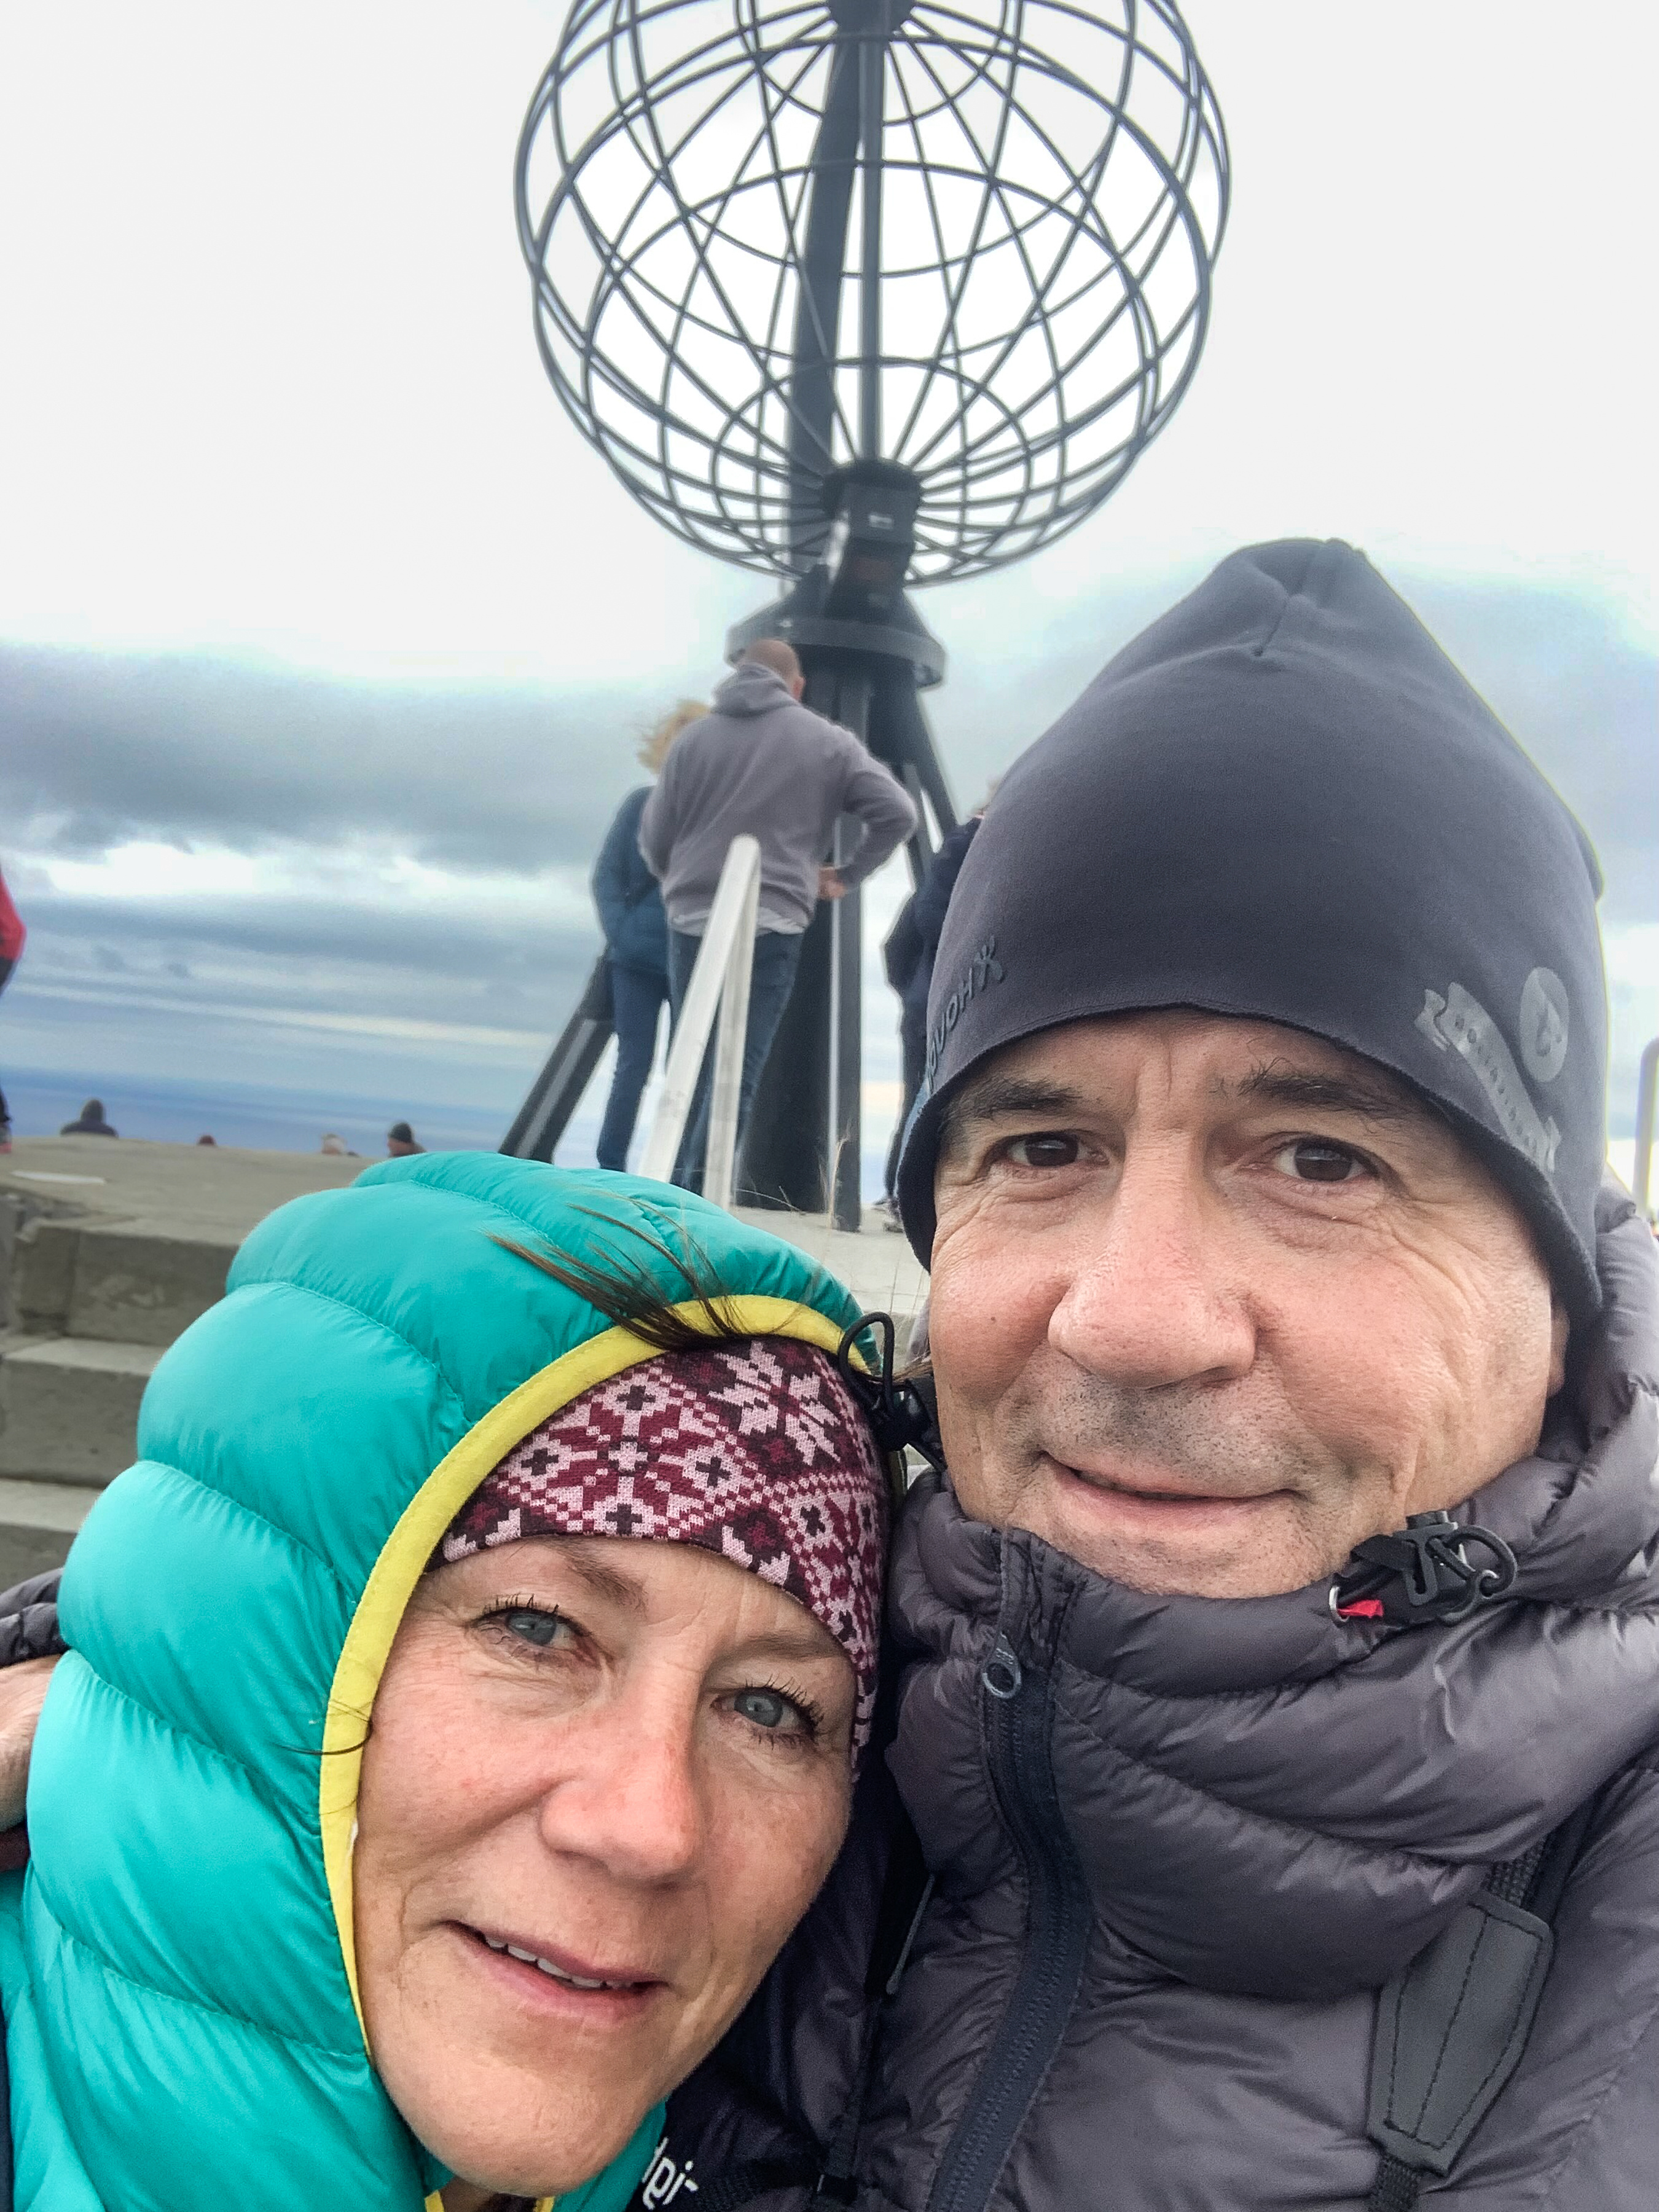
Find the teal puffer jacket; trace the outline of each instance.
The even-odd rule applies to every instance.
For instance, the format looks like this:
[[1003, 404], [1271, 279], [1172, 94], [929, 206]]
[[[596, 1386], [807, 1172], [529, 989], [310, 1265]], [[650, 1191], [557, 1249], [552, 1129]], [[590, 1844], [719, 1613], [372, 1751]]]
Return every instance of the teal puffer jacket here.
[[[855, 1311], [845, 1292], [794, 1249], [664, 1186], [470, 1153], [383, 1163], [346, 1189], [293, 1201], [254, 1231], [232, 1267], [228, 1295], [165, 1354], [144, 1396], [137, 1462], [100, 1497], [70, 1553], [59, 1601], [70, 1654], [57, 1670], [36, 1742], [28, 1799], [33, 1865], [0, 1882], [0, 1979], [8, 2033], [17, 2212], [416, 2211], [448, 2177], [410, 2136], [381, 2087], [366, 2052], [355, 1993], [350, 1853], [360, 1747], [382, 1666], [413, 1586], [456, 1509], [507, 1449], [568, 1399], [653, 1353], [499, 1241], [505, 1238], [581, 1256], [626, 1244], [672, 1300], [685, 1291], [670, 1262], [609, 1224], [639, 1226], [735, 1294], [742, 1327], [834, 1346]], [[629, 2197], [659, 2140], [657, 2112], [613, 2166], [561, 2203], [562, 2212], [611, 2212]]]

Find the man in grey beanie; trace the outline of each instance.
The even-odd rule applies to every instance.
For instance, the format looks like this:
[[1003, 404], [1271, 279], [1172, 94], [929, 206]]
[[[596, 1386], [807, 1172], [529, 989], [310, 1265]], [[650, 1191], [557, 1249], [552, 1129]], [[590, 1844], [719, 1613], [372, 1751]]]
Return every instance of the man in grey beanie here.
[[1593, 855], [1566, 809], [1404, 605], [1346, 545], [1288, 543], [1242, 551], [1127, 649], [1004, 780], [951, 898], [929, 1006], [929, 1069], [899, 1171], [904, 1223], [931, 1275], [933, 1377], [946, 1472], [913, 1490], [896, 1531], [891, 1739], [842, 1863], [744, 2022], [672, 2106], [662, 2174], [695, 2172], [702, 2212], [824, 2195], [878, 2212], [1358, 2212], [1441, 2203], [1461, 2212], [1646, 2212], [1659, 2174], [1659, 1273], [1651, 1239], [1616, 1186], [1603, 1186], [1605, 1021]]
[[930, 1270], [939, 1473], [911, 1491], [896, 1529], [884, 1759], [867, 1763], [848, 1846], [813, 1910], [717, 2056], [677, 2095], [642, 2202], [799, 2212], [821, 2197], [874, 2212], [1647, 2212], [1659, 2158], [1659, 1261], [1627, 1198], [1601, 1178], [1605, 1040], [1594, 857], [1565, 807], [1401, 601], [1347, 546], [1292, 542], [1242, 551], [1123, 653], [1005, 780], [952, 896], [934, 975], [927, 1073], [899, 1170], [905, 1227]]

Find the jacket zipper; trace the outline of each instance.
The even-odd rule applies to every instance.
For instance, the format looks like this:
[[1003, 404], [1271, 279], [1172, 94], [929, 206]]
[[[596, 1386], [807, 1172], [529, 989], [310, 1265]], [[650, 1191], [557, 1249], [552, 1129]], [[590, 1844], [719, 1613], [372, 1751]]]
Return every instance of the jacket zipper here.
[[1083, 1871], [1063, 1822], [1052, 1760], [1053, 1683], [1046, 1671], [1024, 1668], [1002, 1633], [982, 1673], [990, 1772], [1004, 1820], [1023, 1863], [1028, 1898], [1024, 1952], [1013, 1991], [967, 2102], [965, 2114], [946, 2148], [928, 2198], [928, 2212], [983, 2212], [1063, 2037], [1081, 1982], [1093, 1913]]

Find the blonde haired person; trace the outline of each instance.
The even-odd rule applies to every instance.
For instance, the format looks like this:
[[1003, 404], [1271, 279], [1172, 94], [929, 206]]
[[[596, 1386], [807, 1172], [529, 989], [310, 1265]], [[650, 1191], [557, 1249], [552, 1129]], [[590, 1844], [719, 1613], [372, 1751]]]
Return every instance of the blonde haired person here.
[[[667, 926], [659, 890], [637, 846], [640, 819], [651, 789], [648, 785], [637, 787], [624, 799], [604, 841], [592, 877], [592, 894], [605, 939], [617, 1049], [611, 1085], [596, 1148], [599, 1167], [624, 1172], [641, 1099], [653, 1062], [660, 1008], [669, 994]], [[638, 748], [638, 760], [653, 776], [659, 772], [677, 737], [708, 712], [704, 703], [683, 698], [646, 733]]]

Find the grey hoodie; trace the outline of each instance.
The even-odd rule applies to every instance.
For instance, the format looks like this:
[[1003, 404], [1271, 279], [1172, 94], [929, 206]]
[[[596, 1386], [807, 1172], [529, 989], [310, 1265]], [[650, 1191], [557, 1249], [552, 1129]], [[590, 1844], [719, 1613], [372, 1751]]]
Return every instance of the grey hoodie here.
[[671, 926], [677, 931], [699, 935], [705, 927], [727, 849], [737, 834], [757, 836], [763, 852], [759, 929], [798, 934], [809, 926], [817, 901], [817, 870], [828, 860], [836, 822], [844, 812], [863, 822], [863, 839], [839, 871], [849, 888], [874, 871], [915, 827], [915, 808], [900, 785], [852, 733], [796, 702], [781, 677], [757, 665], [744, 664], [718, 687], [712, 713], [684, 731], [675, 743], [641, 818], [640, 850], [661, 884]]
[[[1444, 2182], [1431, 2179], [1422, 2204], [1455, 2212], [1650, 2212], [1659, 2188], [1659, 1258], [1627, 1199], [1608, 1188], [1597, 1221], [1604, 1317], [1537, 1453], [1490, 1483], [1467, 1510], [1515, 1547], [1521, 1570], [1512, 1596], [1457, 1625], [1400, 1629], [1332, 1620], [1327, 1587], [1251, 1601], [1154, 1597], [1110, 1583], [1022, 1532], [1006, 1537], [963, 1516], [947, 1486], [926, 1484], [901, 1515], [890, 1602], [890, 1632], [905, 1655], [889, 1774], [870, 1774], [847, 1850], [816, 1906], [724, 2047], [673, 2100], [658, 2186], [691, 2168], [702, 2205], [801, 2206], [801, 2189], [720, 2197], [720, 2179], [749, 2161], [821, 2160], [853, 2102], [884, 1866], [904, 1826], [880, 1790], [895, 1786], [938, 1884], [880, 2028], [853, 2164], [863, 2212], [1360, 2212], [1378, 2171], [1365, 2113], [1376, 1990], [1441, 1931], [1491, 1864], [1513, 1857], [1612, 1780], [1555, 1920], [1556, 1954], [1521, 2064]], [[989, 1695], [983, 1672], [1004, 1633], [1022, 1675], [1012, 1699]]]

